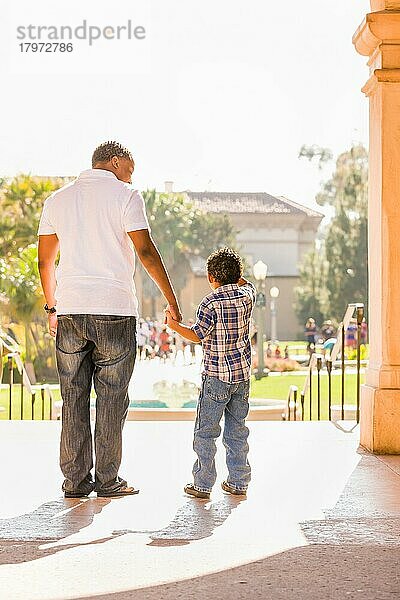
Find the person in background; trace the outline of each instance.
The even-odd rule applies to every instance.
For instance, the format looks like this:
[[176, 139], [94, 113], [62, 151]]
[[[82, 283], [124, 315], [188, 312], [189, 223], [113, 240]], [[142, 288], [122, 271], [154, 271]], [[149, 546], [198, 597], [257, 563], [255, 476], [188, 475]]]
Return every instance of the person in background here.
[[169, 357], [171, 349], [170, 349], [172, 338], [168, 332], [167, 327], [163, 325], [160, 332], [159, 337], [159, 355], [164, 361]]
[[147, 323], [143, 320], [145, 319], [140, 319], [139, 321], [139, 325], [137, 331], [137, 344], [138, 348], [139, 360], [140, 360], [144, 359], [145, 355], [145, 348], [147, 341], [147, 330], [148, 332]]
[[[195, 346], [196, 344], [191, 341], [190, 342], [190, 352], [192, 359], [191, 359], [193, 362], [193, 358], [195, 355]], [[193, 319], [189, 319], [188, 322], [189, 327], [192, 327], [194, 323], [194, 321]]]
[[368, 327], [365, 318], [363, 318], [363, 320], [361, 324], [361, 344], [365, 345], [367, 344], [368, 334]]
[[326, 340], [325, 341], [323, 345], [322, 352], [323, 355], [330, 358], [333, 349], [337, 341], [337, 337], [333, 337]]
[[321, 328], [321, 335], [324, 342], [330, 338], [334, 337], [336, 330], [334, 326], [333, 325], [331, 320], [325, 320]]
[[155, 321], [151, 323], [150, 330], [150, 334], [149, 345], [151, 346], [152, 350], [151, 356], [154, 358], [158, 351], [158, 346], [157, 342], [158, 338], [158, 325], [157, 321]]
[[357, 322], [355, 318], [351, 319], [345, 334], [345, 346], [348, 348], [355, 349], [357, 346]]
[[317, 327], [314, 319], [310, 317], [307, 321], [305, 325], [304, 334], [307, 345], [307, 350], [310, 355], [314, 352], [317, 334]]

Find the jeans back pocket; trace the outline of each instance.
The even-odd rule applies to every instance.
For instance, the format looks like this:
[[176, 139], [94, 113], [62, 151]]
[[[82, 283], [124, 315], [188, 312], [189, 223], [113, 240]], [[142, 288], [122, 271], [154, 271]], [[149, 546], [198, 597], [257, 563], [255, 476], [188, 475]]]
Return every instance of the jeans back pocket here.
[[115, 360], [121, 357], [131, 351], [136, 351], [136, 320], [134, 316], [122, 317], [93, 317], [97, 338], [96, 343], [97, 351], [107, 360]]
[[226, 403], [230, 396], [230, 384], [219, 379], [215, 377], [207, 376], [205, 382], [205, 386], [206, 392], [208, 397], [216, 402], [222, 403]]

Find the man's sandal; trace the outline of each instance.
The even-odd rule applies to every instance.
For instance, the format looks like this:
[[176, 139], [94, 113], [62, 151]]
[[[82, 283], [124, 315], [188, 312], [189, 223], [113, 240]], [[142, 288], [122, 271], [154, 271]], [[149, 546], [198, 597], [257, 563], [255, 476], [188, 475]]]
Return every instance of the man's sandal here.
[[97, 493], [97, 497], [102, 498], [112, 498], [125, 496], [134, 495], [139, 493], [139, 490], [132, 487], [125, 486], [115, 490], [105, 491], [98, 491]]
[[88, 497], [91, 492], [83, 492], [75, 491], [77, 492], [64, 491], [64, 497], [67, 499], [75, 499], [84, 498]]
[[194, 497], [201, 499], [210, 499], [210, 493], [208, 492], [204, 492], [196, 489], [193, 484], [189, 483], [184, 488], [185, 493]]
[[221, 484], [221, 486], [224, 491], [233, 495], [238, 495], [243, 496], [247, 494], [247, 490], [240, 490], [231, 486], [228, 482], [224, 481]]

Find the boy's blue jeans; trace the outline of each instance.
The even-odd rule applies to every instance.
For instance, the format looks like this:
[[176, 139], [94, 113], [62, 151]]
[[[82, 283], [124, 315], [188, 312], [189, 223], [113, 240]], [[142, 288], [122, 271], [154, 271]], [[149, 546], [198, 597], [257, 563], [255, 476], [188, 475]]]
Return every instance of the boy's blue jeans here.
[[215, 456], [216, 452], [216, 446], [215, 442], [221, 432], [220, 422], [223, 415], [225, 417], [223, 437], [223, 443], [226, 449], [226, 460], [228, 471], [228, 477], [227, 482], [233, 487], [242, 491], [246, 490], [251, 478], [251, 469], [247, 458], [249, 447], [247, 442], [249, 431], [245, 424], [249, 409], [249, 394], [250, 382], [226, 383], [217, 378], [203, 374], [202, 386], [198, 402], [195, 426], [193, 447], [198, 457], [193, 467], [194, 487], [201, 491], [210, 492], [216, 480]]

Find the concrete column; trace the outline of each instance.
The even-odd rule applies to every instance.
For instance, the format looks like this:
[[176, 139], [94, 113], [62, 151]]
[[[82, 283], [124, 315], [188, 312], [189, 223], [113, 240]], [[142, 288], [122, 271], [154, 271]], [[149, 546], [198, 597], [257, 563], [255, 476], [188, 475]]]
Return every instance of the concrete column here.
[[353, 36], [353, 43], [359, 53], [369, 57], [370, 76], [363, 90], [370, 102], [369, 212], [369, 321], [370, 361], [361, 395], [361, 412], [360, 417], [361, 445], [373, 452], [387, 454], [400, 454], [400, 0], [371, 0], [371, 10]]

